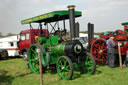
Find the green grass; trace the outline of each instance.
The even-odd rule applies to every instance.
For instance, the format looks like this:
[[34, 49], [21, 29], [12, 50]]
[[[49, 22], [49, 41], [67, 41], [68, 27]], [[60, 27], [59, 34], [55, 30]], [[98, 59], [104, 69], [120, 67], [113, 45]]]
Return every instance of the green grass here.
[[[44, 85], [128, 85], [128, 68], [124, 68], [121, 71], [119, 67], [115, 68], [110, 68], [107, 66], [97, 66], [97, 70], [95, 74], [94, 75], [84, 74], [80, 75], [80, 73], [79, 72], [75, 72], [74, 75], [73, 80], [61, 80], [56, 72], [56, 74], [51, 73], [49, 69], [45, 74], [43, 74]], [[27, 69], [26, 64], [26, 63], [23, 59], [19, 58], [15, 59], [1, 60], [0, 63], [0, 85], [40, 85], [40, 75], [38, 74], [33, 74], [30, 69]]]

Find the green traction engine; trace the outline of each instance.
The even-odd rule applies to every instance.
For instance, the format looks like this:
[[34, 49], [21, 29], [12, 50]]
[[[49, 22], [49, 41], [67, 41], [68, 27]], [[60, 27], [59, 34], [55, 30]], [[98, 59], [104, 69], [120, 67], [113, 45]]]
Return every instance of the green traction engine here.
[[[66, 41], [62, 39], [62, 34], [62, 30], [59, 29], [59, 26], [57, 32], [58, 32], [56, 36], [55, 32], [56, 34], [56, 31], [53, 33], [49, 33], [49, 36], [43, 36], [41, 35], [45, 32], [40, 31], [40, 35], [38, 38], [36, 43], [31, 44], [31, 46], [28, 53], [28, 59], [29, 65], [33, 73], [38, 73], [40, 72], [39, 67], [39, 61], [37, 49], [39, 49], [40, 50], [41, 60], [43, 68], [43, 71], [47, 69], [47, 67], [55, 66], [56, 64], [56, 69], [58, 74], [62, 79], [66, 79], [67, 80], [72, 79], [73, 75], [73, 73], [79, 71], [82, 73], [88, 73], [92, 74], [95, 72], [96, 68], [96, 64], [94, 59], [92, 55], [88, 52], [83, 49], [83, 45], [82, 44], [76, 36], [76, 31], [74, 30], [75, 26], [75, 17], [77, 17], [81, 16], [81, 12], [77, 11], [74, 11], [74, 6], [68, 6], [69, 10], [67, 11], [54, 11], [49, 13], [31, 18], [30, 19], [32, 20], [26, 19], [28, 20], [24, 20], [23, 19], [22, 24], [30, 23], [28, 24], [35, 23], [39, 23], [40, 29], [40, 30], [44, 30], [42, 28], [42, 24], [40, 23], [44, 22], [46, 26], [52, 22], [56, 22], [63, 21], [64, 27], [64, 31], [65, 29], [65, 20], [68, 19], [69, 19], [70, 27], [70, 40], [66, 40]], [[55, 30], [54, 25], [53, 27], [52, 25], [53, 30]], [[40, 19], [42, 15], [43, 18], [44, 19]], [[36, 17], [38, 17], [39, 18], [35, 20]], [[65, 33], [65, 32], [63, 33], [64, 35]], [[61, 33], [61, 37], [60, 35]]]

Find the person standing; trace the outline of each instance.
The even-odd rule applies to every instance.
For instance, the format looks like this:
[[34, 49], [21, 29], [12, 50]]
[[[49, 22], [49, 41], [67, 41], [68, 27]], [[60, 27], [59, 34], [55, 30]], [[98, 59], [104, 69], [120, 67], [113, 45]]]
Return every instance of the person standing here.
[[106, 39], [107, 51], [107, 65], [109, 61], [108, 49], [108, 40], [109, 38]]
[[107, 48], [108, 46], [107, 51], [109, 53], [107, 53], [109, 57], [108, 60], [108, 65], [110, 68], [114, 68], [115, 66], [115, 62], [116, 58], [115, 53], [116, 55], [116, 51], [115, 47], [117, 46], [114, 41], [115, 37], [113, 36], [112, 36], [108, 39], [108, 43], [106, 44], [108, 44]]

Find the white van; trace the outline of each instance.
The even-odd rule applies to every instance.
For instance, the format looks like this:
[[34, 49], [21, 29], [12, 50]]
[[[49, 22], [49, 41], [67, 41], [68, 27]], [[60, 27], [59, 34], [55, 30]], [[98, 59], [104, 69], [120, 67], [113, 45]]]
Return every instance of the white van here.
[[8, 53], [8, 56], [19, 56], [19, 51], [18, 46], [19, 38], [18, 40], [17, 35], [13, 36], [12, 36], [1, 38], [0, 39], [0, 49], [7, 49]]

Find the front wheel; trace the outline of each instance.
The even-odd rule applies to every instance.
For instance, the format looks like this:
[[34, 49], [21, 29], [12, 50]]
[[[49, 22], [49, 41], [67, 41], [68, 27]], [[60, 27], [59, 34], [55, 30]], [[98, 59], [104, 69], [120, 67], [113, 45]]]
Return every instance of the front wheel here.
[[7, 50], [3, 49], [0, 55], [0, 59], [6, 59], [7, 61], [8, 57], [8, 53]]
[[23, 53], [23, 59], [26, 61], [28, 61], [28, 55], [26, 51], [24, 52]]
[[7, 51], [6, 54], [5, 60], [6, 59], [8, 59], [9, 58], [8, 53]]
[[69, 57], [65, 56], [62, 56], [58, 58], [57, 65], [56, 64], [57, 68], [57, 72], [62, 79], [68, 80], [72, 79], [74, 68], [73, 70], [73, 65], [71, 59]]
[[85, 71], [90, 74], [94, 74], [96, 70], [96, 63], [94, 57], [88, 52], [86, 52], [86, 58], [84, 63], [85, 65]]

